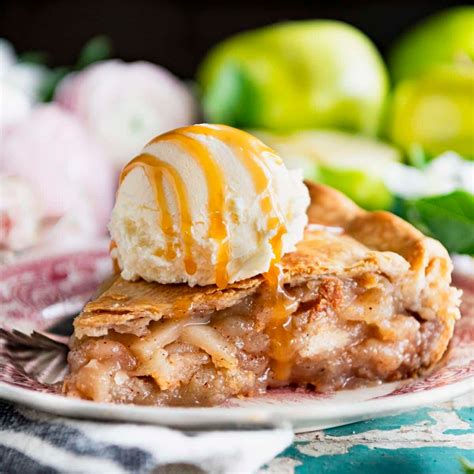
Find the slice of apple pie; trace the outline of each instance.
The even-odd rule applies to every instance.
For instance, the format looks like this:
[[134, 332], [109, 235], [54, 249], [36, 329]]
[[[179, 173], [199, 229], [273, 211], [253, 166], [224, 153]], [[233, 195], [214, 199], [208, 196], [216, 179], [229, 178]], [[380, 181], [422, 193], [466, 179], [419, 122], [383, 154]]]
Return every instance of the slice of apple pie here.
[[310, 224], [296, 251], [283, 257], [283, 283], [287, 304], [284, 313], [275, 309], [274, 291], [264, 277], [258, 276], [220, 288], [216, 286], [192, 287], [182, 284], [160, 284], [141, 281], [131, 282], [116, 276], [105, 285], [100, 296], [88, 304], [76, 320], [69, 358], [70, 372], [64, 383], [64, 391], [69, 395], [97, 401], [163, 405], [216, 405], [233, 396], [253, 396], [273, 387], [288, 385], [311, 386], [320, 391], [354, 387], [358, 384], [397, 380], [413, 376], [432, 368], [446, 351], [457, 318], [460, 292], [451, 286], [451, 263], [447, 252], [438, 242], [426, 237], [406, 222], [387, 212], [365, 212], [338, 192], [320, 185], [308, 184], [312, 201], [308, 212]]

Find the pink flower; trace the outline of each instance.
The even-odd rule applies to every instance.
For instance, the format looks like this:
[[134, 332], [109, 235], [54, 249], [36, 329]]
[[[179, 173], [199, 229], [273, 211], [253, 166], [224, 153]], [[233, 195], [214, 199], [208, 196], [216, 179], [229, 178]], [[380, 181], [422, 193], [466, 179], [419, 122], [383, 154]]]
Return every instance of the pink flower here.
[[73, 115], [54, 104], [37, 106], [26, 119], [4, 131], [0, 145], [0, 174], [20, 177], [27, 182], [37, 197], [41, 220], [57, 220], [66, 217], [75, 220], [74, 231], [79, 234], [97, 235], [104, 232], [112, 205], [115, 175], [111, 165], [105, 156], [100, 146], [90, 137], [81, 124]]
[[122, 166], [136, 154], [151, 138], [168, 130], [192, 123], [196, 120], [196, 104], [188, 88], [167, 70], [151, 63], [143, 62], [126, 63], [118, 60], [110, 60], [95, 64], [78, 73], [67, 76], [56, 91], [55, 100], [79, 117], [90, 131], [105, 148], [111, 158], [117, 166]]

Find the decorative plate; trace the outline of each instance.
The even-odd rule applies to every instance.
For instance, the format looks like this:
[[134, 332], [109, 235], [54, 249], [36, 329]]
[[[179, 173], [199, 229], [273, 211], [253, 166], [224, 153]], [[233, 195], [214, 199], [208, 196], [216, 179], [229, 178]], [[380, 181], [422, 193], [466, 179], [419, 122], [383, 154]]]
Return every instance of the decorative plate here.
[[30, 261], [0, 269], [0, 324], [6, 329], [16, 329], [26, 334], [36, 330], [45, 333], [57, 342], [38, 335], [27, 337], [18, 333], [0, 332], [0, 397], [56, 414], [79, 417], [153, 423], [186, 428], [255, 427], [291, 423], [296, 432], [300, 432], [331, 427], [413, 409], [422, 405], [431, 405], [466, 393], [474, 389], [474, 280], [459, 276], [455, 278], [455, 284], [464, 290], [462, 313], [464, 317], [457, 323], [454, 337], [449, 351], [440, 367], [424, 378], [326, 394], [286, 389], [273, 390], [265, 395], [249, 399], [234, 399], [219, 407], [203, 408], [144, 407], [140, 406], [104, 404], [67, 398], [58, 393], [58, 383], [65, 374], [66, 337], [72, 330], [71, 321], [111, 269], [108, 254], [102, 247], [91, 250]]

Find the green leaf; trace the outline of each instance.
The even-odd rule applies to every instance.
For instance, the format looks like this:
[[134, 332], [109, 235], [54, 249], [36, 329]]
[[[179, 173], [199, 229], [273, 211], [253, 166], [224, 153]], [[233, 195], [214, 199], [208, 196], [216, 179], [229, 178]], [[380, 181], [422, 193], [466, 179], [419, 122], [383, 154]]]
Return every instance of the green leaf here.
[[30, 63], [43, 65], [47, 63], [49, 55], [45, 52], [39, 51], [30, 51], [22, 53], [18, 58], [18, 61], [22, 63]]
[[471, 462], [467, 459], [463, 457], [460, 457], [459, 460], [462, 468], [465, 474], [474, 474], [474, 463]]
[[417, 144], [413, 144], [407, 152], [407, 159], [409, 164], [417, 168], [422, 169], [425, 167], [429, 160], [429, 158], [427, 154], [421, 145]]
[[111, 56], [112, 48], [110, 39], [105, 36], [98, 36], [91, 39], [85, 44], [80, 53], [76, 65], [76, 69], [81, 69], [95, 62], [107, 59]]
[[474, 254], [474, 195], [465, 191], [456, 191], [446, 195], [435, 196], [405, 201], [404, 206], [404, 217], [425, 233], [441, 241], [450, 252], [472, 254]]
[[40, 100], [44, 102], [48, 102], [52, 100], [56, 87], [61, 80], [72, 70], [66, 67], [59, 67], [51, 70], [45, 79], [43, 83], [39, 94]]

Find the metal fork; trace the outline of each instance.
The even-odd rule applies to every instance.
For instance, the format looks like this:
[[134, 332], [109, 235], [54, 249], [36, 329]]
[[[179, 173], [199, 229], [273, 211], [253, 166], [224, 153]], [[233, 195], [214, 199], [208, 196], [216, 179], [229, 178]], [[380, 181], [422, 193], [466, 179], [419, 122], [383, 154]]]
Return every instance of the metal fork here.
[[63, 380], [68, 370], [67, 363], [68, 346], [66, 337], [44, 334], [34, 331], [30, 334], [26, 334], [15, 329], [11, 330], [0, 328], [0, 343], [3, 342], [5, 355], [18, 367], [20, 367], [25, 373], [38, 382], [48, 384], [53, 384]]

